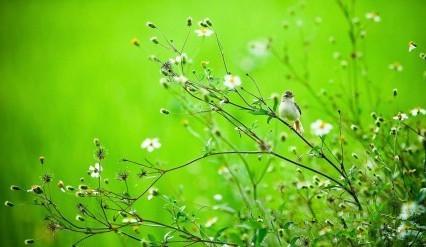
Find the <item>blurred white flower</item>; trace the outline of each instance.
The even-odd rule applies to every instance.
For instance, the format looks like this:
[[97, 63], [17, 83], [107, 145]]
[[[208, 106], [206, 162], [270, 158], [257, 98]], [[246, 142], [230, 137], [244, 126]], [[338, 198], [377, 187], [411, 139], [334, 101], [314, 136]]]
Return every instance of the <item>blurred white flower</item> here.
[[215, 194], [213, 197], [215, 201], [221, 201], [223, 198], [224, 197], [220, 194]]
[[89, 166], [89, 172], [91, 177], [96, 178], [100, 177], [100, 175], [103, 169], [101, 165], [99, 163], [95, 163], [93, 166]]
[[422, 108], [418, 107], [415, 108], [411, 110], [410, 111], [411, 115], [414, 116], [420, 115], [424, 115], [426, 114], [426, 110]]
[[131, 216], [127, 216], [129, 217], [126, 217], [122, 219], [122, 223], [136, 223], [140, 221], [135, 217]]
[[219, 168], [218, 173], [220, 175], [226, 175], [230, 173], [229, 169], [227, 167], [223, 166]]
[[241, 85], [241, 81], [240, 77], [235, 75], [230, 74], [226, 74], [224, 78], [224, 84], [227, 88], [231, 89], [235, 89], [237, 87]]
[[380, 22], [381, 20], [381, 19], [380, 15], [376, 12], [370, 12], [366, 13], [366, 19], [371, 20], [375, 22]]
[[248, 46], [249, 52], [253, 55], [259, 57], [263, 57], [269, 54], [269, 42], [266, 40], [254, 40], [256, 41], [251, 41]]
[[404, 113], [399, 112], [399, 113], [392, 118], [395, 120], [403, 121], [407, 119], [408, 119], [408, 115]]
[[323, 121], [319, 119], [320, 120], [317, 120], [311, 124], [311, 130], [312, 134], [316, 135], [317, 136], [323, 136], [328, 134], [332, 130], [333, 126], [330, 124]]
[[196, 35], [199, 37], [208, 37], [210, 36], [215, 32], [209, 28], [205, 27], [200, 27], [200, 28], [195, 30]]
[[184, 83], [188, 82], [187, 76], [186, 78], [184, 75], [178, 75], [180, 76], [176, 76], [173, 78], [176, 82], [184, 84]]
[[141, 147], [142, 149], [146, 149], [149, 152], [151, 152], [161, 147], [161, 143], [160, 143], [158, 138], [147, 138], [142, 142]]
[[394, 71], [399, 72], [403, 71], [403, 67], [399, 62], [395, 62], [391, 64], [389, 64], [388, 68], [389, 66], [389, 69]]
[[411, 52], [415, 49], [417, 48], [417, 44], [412, 41], [410, 41], [408, 45], [408, 51]]
[[147, 200], [148, 198], [148, 200], [152, 200], [153, 198], [159, 194], [158, 189], [154, 188], [150, 188], [148, 192]]
[[406, 220], [413, 216], [421, 214], [425, 212], [425, 207], [413, 201], [412, 201], [410, 202], [409, 202], [402, 204], [401, 209], [401, 211], [399, 216], [402, 220]]
[[218, 221], [218, 217], [213, 217], [209, 219], [208, 219], [204, 226], [207, 228], [211, 227], [212, 226]]

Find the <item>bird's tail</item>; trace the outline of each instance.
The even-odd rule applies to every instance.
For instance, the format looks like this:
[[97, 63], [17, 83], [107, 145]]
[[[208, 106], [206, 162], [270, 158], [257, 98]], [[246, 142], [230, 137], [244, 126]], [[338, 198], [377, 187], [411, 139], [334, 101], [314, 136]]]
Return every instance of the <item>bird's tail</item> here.
[[294, 127], [299, 134], [303, 134], [304, 130], [301, 122], [299, 121], [301, 120], [296, 120], [294, 123]]

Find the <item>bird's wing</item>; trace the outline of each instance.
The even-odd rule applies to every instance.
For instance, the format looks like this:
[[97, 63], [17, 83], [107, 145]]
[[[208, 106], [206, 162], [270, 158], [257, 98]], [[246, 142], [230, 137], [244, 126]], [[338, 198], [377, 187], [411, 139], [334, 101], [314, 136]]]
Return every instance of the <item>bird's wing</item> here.
[[301, 109], [300, 108], [296, 102], [295, 105], [297, 109], [298, 110], [300, 115], [302, 115]]

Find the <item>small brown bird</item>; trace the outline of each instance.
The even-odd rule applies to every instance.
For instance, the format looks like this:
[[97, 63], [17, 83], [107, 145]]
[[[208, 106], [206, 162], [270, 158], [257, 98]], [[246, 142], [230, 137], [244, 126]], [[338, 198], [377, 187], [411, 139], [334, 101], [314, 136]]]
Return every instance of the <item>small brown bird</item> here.
[[293, 93], [290, 91], [286, 91], [283, 96], [282, 100], [279, 106], [279, 116], [285, 119], [294, 123], [294, 127], [299, 134], [303, 134], [303, 127], [300, 121], [301, 114], [301, 110], [300, 108], [295, 101]]

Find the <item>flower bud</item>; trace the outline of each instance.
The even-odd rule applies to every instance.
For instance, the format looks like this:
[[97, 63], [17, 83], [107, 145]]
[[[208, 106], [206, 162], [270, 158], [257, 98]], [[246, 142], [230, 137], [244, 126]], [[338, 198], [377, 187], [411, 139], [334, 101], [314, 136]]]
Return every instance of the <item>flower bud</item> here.
[[157, 27], [151, 22], [146, 22], [146, 26], [150, 28], [154, 29]]
[[76, 215], [75, 219], [78, 221], [82, 221], [81, 222], [85, 221], [84, 217], [80, 215]]
[[63, 192], [64, 190], [64, 186], [65, 188], [64, 182], [61, 180], [59, 180], [57, 184], [58, 188], [62, 190]]
[[158, 38], [154, 36], [155, 37], [151, 37], [150, 40], [151, 42], [155, 44], [159, 44]]
[[79, 185], [78, 189], [79, 187], [79, 190], [87, 190], [88, 188], [88, 186], [84, 184], [80, 184], [82, 185]]
[[137, 47], [141, 46], [140, 45], [140, 43], [138, 39], [137, 38], [133, 38], [131, 41], [131, 44]]
[[97, 138], [94, 138], [93, 141], [94, 145], [98, 147], [101, 145], [100, 142], [101, 141]]
[[42, 194], [43, 192], [42, 188], [38, 185], [34, 185], [30, 188], [32, 189], [27, 190], [27, 192], [32, 192], [36, 194]]
[[27, 239], [25, 240], [24, 241], [25, 246], [26, 245], [30, 245], [35, 243], [34, 239]]
[[64, 188], [68, 191], [73, 191], [76, 189], [72, 186], [68, 185]]
[[14, 191], [18, 191], [22, 189], [18, 186], [16, 185], [11, 185], [10, 188], [10, 190]]
[[167, 109], [163, 108], [161, 108], [160, 111], [161, 114], [168, 115], [170, 113]]
[[15, 206], [12, 202], [8, 201], [5, 201], [4, 204], [6, 207], [14, 207]]
[[192, 26], [192, 21], [193, 23], [192, 17], [188, 17], [187, 20], [187, 26], [190, 27]]
[[41, 165], [43, 165], [45, 160], [45, 157], [44, 156], [40, 156], [39, 159]]

